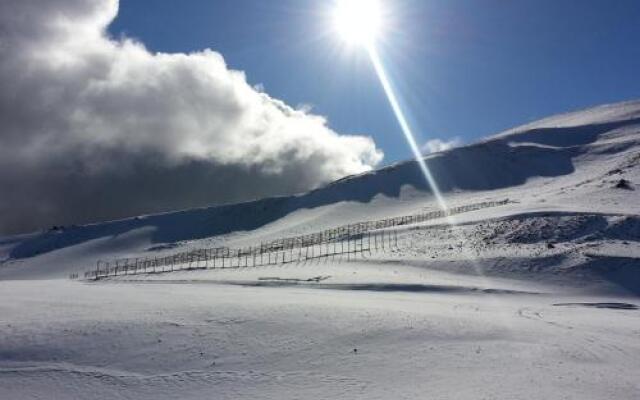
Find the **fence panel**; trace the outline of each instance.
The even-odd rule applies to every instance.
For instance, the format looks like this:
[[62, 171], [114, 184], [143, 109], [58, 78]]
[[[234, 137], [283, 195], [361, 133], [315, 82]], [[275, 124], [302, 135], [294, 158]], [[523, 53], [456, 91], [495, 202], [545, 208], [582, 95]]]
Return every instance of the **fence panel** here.
[[[485, 202], [455, 207], [445, 210], [436, 210], [424, 213], [394, 217], [380, 220], [366, 221], [341, 226], [314, 233], [278, 239], [255, 246], [237, 249], [231, 249], [227, 247], [205, 248], [198, 248], [162, 257], [127, 258], [110, 261], [97, 260], [96, 268], [84, 272], [83, 277], [87, 279], [97, 279], [112, 276], [155, 273], [195, 269], [252, 267], [305, 261], [311, 259], [333, 257], [345, 254], [348, 260], [371, 250], [398, 248], [398, 233], [396, 229], [388, 230], [387, 228], [417, 223], [481, 209], [509, 204], [509, 199], [499, 201]], [[80, 274], [71, 274], [70, 279], [79, 279]]]

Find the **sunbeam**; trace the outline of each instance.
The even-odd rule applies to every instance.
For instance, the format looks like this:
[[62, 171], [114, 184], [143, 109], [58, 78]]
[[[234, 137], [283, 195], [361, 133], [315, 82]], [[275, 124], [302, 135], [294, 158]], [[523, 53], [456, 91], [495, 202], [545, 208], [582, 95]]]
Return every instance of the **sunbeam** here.
[[[449, 215], [449, 209], [442, 193], [435, 178], [426, 163], [418, 145], [412, 130], [405, 116], [397, 96], [394, 90], [374, 42], [370, 41], [365, 44], [367, 52], [390, 105], [416, 161], [432, 193], [436, 200], [439, 207], [444, 211], [446, 223], [452, 228], [451, 232], [458, 242], [463, 242], [467, 239], [464, 236], [459, 230], [454, 216]], [[489, 279], [485, 274], [478, 262], [477, 258], [469, 252], [465, 251], [460, 254], [470, 263], [476, 274], [479, 277], [485, 282], [487, 287], [489, 287]], [[502, 322], [505, 327], [509, 325], [508, 319], [502, 318]], [[493, 300], [495, 304], [499, 304], [500, 300], [496, 296]]]
[[446, 213], [448, 208], [436, 181], [425, 162], [414, 135], [401, 108], [396, 95], [388, 78], [386, 71], [375, 46], [372, 42], [367, 45], [367, 51], [374, 67], [377, 76], [384, 90], [391, 107], [405, 137], [412, 151], [413, 155], [421, 170], [431, 190], [437, 201], [440, 208]]

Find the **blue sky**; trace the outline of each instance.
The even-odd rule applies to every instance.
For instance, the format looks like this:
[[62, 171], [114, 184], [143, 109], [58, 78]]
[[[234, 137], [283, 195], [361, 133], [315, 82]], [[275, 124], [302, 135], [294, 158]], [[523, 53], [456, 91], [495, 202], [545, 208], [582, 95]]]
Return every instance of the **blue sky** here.
[[[640, 1], [634, 0], [482, 0], [423, 1], [415, 0], [386, 1], [393, 14], [380, 49], [413, 127], [422, 142], [434, 138], [449, 140], [456, 137], [468, 142], [513, 126], [556, 113], [604, 103], [640, 98]], [[327, 34], [326, 9], [331, 1], [291, 0], [258, 1], [242, 0], [219, 0], [161, 1], [121, 0], [119, 15], [109, 29], [115, 37], [122, 34], [139, 39], [153, 52], [187, 52], [210, 48], [221, 53], [231, 68], [244, 71], [250, 83], [263, 85], [267, 93], [292, 105], [312, 105], [315, 113], [326, 116], [331, 127], [340, 133], [361, 133], [371, 135], [385, 154], [385, 164], [410, 157], [410, 153], [364, 51], [344, 49], [338, 39]]]

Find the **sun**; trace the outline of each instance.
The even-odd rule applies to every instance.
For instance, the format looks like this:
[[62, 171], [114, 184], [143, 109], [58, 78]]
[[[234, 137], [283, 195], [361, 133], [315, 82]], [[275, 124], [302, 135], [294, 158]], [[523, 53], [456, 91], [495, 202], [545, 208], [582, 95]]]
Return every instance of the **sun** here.
[[380, 35], [384, 26], [383, 15], [383, 9], [380, 0], [336, 0], [333, 11], [333, 22], [334, 28], [338, 35], [346, 42], [350, 44], [361, 45], [372, 45]]

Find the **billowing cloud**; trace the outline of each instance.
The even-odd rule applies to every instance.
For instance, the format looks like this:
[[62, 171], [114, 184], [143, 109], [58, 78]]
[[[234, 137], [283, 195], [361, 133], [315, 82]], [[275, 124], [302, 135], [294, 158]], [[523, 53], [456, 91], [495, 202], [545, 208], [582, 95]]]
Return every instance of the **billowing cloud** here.
[[306, 190], [340, 177], [369, 170], [381, 161], [382, 154], [369, 137], [337, 134], [329, 128], [325, 119], [306, 108], [295, 109], [247, 84], [244, 73], [228, 69], [222, 55], [211, 50], [185, 54], [150, 53], [141, 43], [125, 38], [113, 39], [105, 32], [118, 10], [118, 0], [5, 0], [0, 3], [0, 188], [0, 233], [17, 232], [55, 224], [76, 223], [199, 205], [244, 200], [261, 196]]
[[433, 153], [448, 150], [455, 147], [459, 146], [463, 143], [460, 138], [455, 137], [447, 141], [439, 139], [438, 138], [429, 140], [424, 144], [422, 148], [422, 152], [426, 154], [429, 153]]

